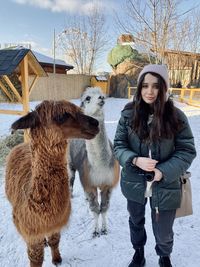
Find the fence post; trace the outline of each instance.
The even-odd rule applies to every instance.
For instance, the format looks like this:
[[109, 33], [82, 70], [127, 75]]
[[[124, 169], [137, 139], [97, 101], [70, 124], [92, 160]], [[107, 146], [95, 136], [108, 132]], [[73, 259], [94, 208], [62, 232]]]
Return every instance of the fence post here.
[[128, 90], [128, 99], [130, 99], [130, 82], [128, 80], [128, 88], [127, 86]]
[[184, 95], [185, 89], [181, 89], [180, 100], [180, 102], [183, 102]]
[[191, 88], [190, 92], [189, 103], [192, 104], [193, 96], [194, 92]]

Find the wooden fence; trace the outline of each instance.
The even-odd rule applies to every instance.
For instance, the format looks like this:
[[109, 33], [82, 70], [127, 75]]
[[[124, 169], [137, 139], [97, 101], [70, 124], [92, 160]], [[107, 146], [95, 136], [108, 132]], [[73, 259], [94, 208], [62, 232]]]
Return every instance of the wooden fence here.
[[52, 74], [48, 73], [48, 77], [40, 77], [30, 95], [30, 101], [34, 101], [51, 100], [49, 99], [58, 100], [64, 99], [68, 100], [72, 99], [79, 98], [86, 87], [91, 85], [90, 84], [91, 76], [87, 75], [69, 74], [56, 74]]
[[[171, 88], [170, 87], [169, 92], [175, 100], [186, 103], [190, 105], [200, 107], [200, 88]], [[131, 98], [135, 94], [137, 87], [128, 87], [128, 98]]]
[[197, 106], [200, 107], [200, 88], [189, 88], [191, 89], [185, 88], [170, 88], [169, 91], [171, 95], [172, 93], [173, 98], [178, 100], [178, 101], [186, 103], [193, 106]]
[[128, 90], [128, 97], [129, 99], [134, 96], [137, 89], [137, 87], [130, 87], [129, 85]]

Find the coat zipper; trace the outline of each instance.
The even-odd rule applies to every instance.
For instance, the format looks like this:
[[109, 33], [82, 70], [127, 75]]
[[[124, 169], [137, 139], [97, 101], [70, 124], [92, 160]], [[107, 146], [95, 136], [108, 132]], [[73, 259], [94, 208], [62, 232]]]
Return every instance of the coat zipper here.
[[158, 207], [155, 207], [156, 215], [156, 222], [158, 222], [159, 218], [159, 211]]
[[[156, 214], [156, 219], [155, 217], [156, 221], [157, 223], [159, 219], [159, 209], [158, 200], [159, 202], [158, 193], [158, 184], [156, 184], [156, 191], [157, 205], [155, 208]], [[158, 162], [160, 159], [160, 143], [158, 140]]]

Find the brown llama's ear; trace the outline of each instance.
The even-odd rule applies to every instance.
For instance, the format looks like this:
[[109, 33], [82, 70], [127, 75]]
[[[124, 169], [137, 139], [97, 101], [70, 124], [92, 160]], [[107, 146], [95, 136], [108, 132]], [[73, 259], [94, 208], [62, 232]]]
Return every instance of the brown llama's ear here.
[[26, 115], [22, 117], [16, 121], [11, 125], [11, 128], [14, 130], [23, 129], [34, 128], [40, 124], [40, 120], [38, 115], [36, 111], [31, 111], [33, 112], [30, 112]]

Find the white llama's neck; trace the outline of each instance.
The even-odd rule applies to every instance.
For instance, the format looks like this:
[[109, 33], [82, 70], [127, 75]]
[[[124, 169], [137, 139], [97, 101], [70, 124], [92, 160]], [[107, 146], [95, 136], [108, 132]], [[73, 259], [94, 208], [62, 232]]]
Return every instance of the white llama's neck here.
[[99, 126], [100, 130], [96, 137], [90, 140], [86, 140], [86, 148], [89, 162], [93, 162], [97, 159], [102, 161], [106, 161], [108, 158], [112, 157], [112, 151], [110, 145], [109, 140], [106, 133], [104, 121], [99, 121]]

